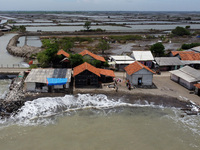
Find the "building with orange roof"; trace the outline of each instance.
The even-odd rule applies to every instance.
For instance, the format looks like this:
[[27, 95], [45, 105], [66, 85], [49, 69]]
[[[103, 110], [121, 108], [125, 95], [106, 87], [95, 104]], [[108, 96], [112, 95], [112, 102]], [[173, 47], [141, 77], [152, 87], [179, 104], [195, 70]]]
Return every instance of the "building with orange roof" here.
[[65, 57], [69, 58], [71, 56], [69, 54], [62, 49], [58, 51], [57, 54], [58, 55], [63, 55]]
[[156, 73], [150, 69], [146, 66], [137, 61], [135, 61], [135, 62], [125, 67], [127, 81], [128, 79], [130, 83], [135, 86], [135, 85], [139, 86], [146, 85], [152, 85], [153, 78], [153, 74]]
[[107, 82], [109, 78], [109, 82], [112, 79], [113, 82], [113, 77], [115, 77], [115, 75], [113, 71], [112, 70], [102, 69], [97, 68], [93, 66], [86, 62], [74, 68], [73, 73], [73, 74], [75, 81], [75, 87], [79, 87], [77, 88], [84, 87], [100, 87], [101, 82]]
[[105, 62], [106, 61], [104, 57], [94, 54], [87, 50], [85, 50], [81, 52], [78, 54], [82, 55], [85, 60], [93, 61], [94, 60], [98, 60], [102, 62]]
[[190, 54], [194, 54], [196, 52], [192, 51], [171, 51], [170, 56], [173, 57], [177, 56], [181, 53]]
[[199, 69], [200, 67], [200, 53], [198, 53], [194, 51], [171, 51], [171, 52], [170, 56], [174, 57], [178, 57], [184, 65], [187, 65], [192, 67], [196, 69]]

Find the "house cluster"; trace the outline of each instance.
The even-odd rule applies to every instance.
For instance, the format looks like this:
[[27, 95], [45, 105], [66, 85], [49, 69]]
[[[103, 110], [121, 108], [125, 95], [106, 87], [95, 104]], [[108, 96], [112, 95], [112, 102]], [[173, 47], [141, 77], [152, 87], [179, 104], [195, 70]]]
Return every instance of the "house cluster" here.
[[[112, 55], [108, 58], [108, 62], [110, 66], [109, 69], [103, 69], [97, 68], [91, 65], [88, 61], [99, 60], [102, 64], [106, 61], [104, 57], [97, 55], [87, 50], [85, 50], [80, 53], [87, 62], [73, 68], [67, 69], [32, 69], [28, 75], [25, 81], [27, 91], [36, 91], [49, 92], [66, 89], [64, 90], [70, 89], [72, 84], [69, 82], [74, 82], [74, 86], [77, 88], [82, 88], [101, 87], [101, 84], [107, 82], [113, 82], [115, 75], [113, 70], [122, 71], [126, 71], [126, 78], [131, 85], [132, 86], [152, 86], [153, 82], [153, 75], [158, 68], [161, 71], [170, 71], [171, 76], [170, 76], [173, 81], [177, 82], [190, 90], [196, 89], [194, 90], [198, 95], [200, 92], [200, 71], [196, 70], [200, 68], [200, 47], [192, 49], [188, 51], [171, 51], [169, 57], [153, 57], [151, 51], [133, 51], [130, 56], [124, 55]], [[69, 59], [70, 55], [63, 50], [61, 50], [56, 54], [64, 56], [62, 62], [69, 63]]]

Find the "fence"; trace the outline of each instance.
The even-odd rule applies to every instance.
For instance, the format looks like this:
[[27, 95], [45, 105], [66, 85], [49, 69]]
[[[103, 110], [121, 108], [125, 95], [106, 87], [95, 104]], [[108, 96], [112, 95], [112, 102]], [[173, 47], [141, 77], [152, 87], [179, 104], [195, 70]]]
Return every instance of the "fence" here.
[[19, 64], [10, 64], [4, 65], [6, 64], [2, 64], [1, 63], [0, 68], [27, 68], [25, 67], [24, 67]]

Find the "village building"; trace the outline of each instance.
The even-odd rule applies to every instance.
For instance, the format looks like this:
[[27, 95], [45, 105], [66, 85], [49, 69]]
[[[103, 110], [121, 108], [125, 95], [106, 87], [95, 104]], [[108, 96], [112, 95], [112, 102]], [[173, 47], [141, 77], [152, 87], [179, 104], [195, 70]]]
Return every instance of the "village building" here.
[[180, 54], [181, 53], [194, 54], [195, 52], [188, 50], [190, 51], [186, 50], [188, 51], [171, 51], [169, 54], [170, 57], [178, 57], [180, 59], [179, 53]]
[[200, 71], [193, 68], [189, 66], [185, 66], [183, 67], [178, 70], [170, 71], [170, 76], [171, 80], [175, 81], [176, 82], [190, 90], [193, 90], [194, 88], [194, 84], [198, 83], [199, 81], [200, 83]]
[[200, 67], [200, 53], [180, 53], [179, 55], [182, 62], [186, 65], [188, 65], [196, 69], [199, 69]]
[[199, 69], [200, 67], [200, 53], [198, 53], [194, 51], [188, 50], [190, 51], [171, 51], [170, 56], [174, 57], [178, 57], [184, 65], [187, 65], [192, 67], [196, 69]]
[[25, 79], [25, 90], [28, 92], [61, 92], [69, 92], [70, 90], [70, 86], [72, 71], [72, 69], [58, 69], [48, 68], [46, 69], [40, 68], [36, 69], [32, 69]]
[[71, 68], [71, 66], [69, 60], [70, 54], [69, 54], [62, 49], [58, 51], [57, 54], [57, 55], [61, 56], [60, 55], [62, 56], [62, 60], [60, 62], [62, 66], [62, 68]]
[[126, 55], [111, 55], [109, 58], [108, 63], [112, 69], [119, 71], [124, 71], [124, 67], [125, 67], [130, 64], [134, 62], [134, 59]]
[[69, 58], [71, 56], [69, 54], [62, 49], [58, 51], [57, 54], [58, 55], [63, 55], [64, 57]]
[[179, 58], [175, 57], [155, 57], [156, 68], [159, 67], [157, 68], [161, 71], [165, 71], [176, 70], [184, 66], [184, 65]]
[[193, 51], [197, 53], [200, 53], [200, 46], [196, 46], [198, 47], [194, 47], [189, 50]]
[[154, 58], [151, 52], [152, 51], [133, 51], [131, 55], [132, 58], [135, 58], [133, 59], [143, 64], [144, 65], [150, 67], [148, 68], [152, 68], [152, 63], [154, 60]]
[[114, 77], [115, 77], [114, 72], [112, 70], [102, 69], [97, 68], [93, 66], [86, 62], [74, 68], [73, 72], [73, 76], [75, 80], [75, 87], [78, 88], [97, 88], [101, 87], [101, 83], [104, 82], [112, 82]]
[[135, 61], [135, 62], [131, 64], [126, 67], [125, 66], [126, 75], [126, 79], [129, 80], [130, 84], [136, 86], [134, 85], [141, 86], [151, 86], [153, 82], [153, 75], [155, 72], [150, 69], [146, 66], [137, 61]]
[[106, 62], [105, 58], [101, 56], [94, 54], [87, 50], [85, 50], [79, 53], [79, 54], [83, 56], [83, 59], [89, 61], [87, 62], [91, 62], [95, 60], [101, 61], [102, 63]]

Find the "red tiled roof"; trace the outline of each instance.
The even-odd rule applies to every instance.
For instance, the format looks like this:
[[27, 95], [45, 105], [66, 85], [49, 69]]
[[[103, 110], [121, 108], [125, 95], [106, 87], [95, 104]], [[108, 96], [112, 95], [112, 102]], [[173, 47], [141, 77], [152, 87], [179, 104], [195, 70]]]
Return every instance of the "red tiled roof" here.
[[103, 62], [105, 62], [105, 61], [104, 57], [99, 56], [90, 52], [91, 51], [85, 50], [79, 53], [79, 54], [83, 56], [85, 55], [89, 55], [94, 58], [94, 59], [99, 60]]
[[135, 73], [144, 68], [145, 69], [153, 73], [156, 73], [150, 69], [146, 66], [137, 61], [135, 61], [135, 62], [129, 65], [124, 68], [127, 73], [127, 74], [132, 75], [134, 73]]
[[114, 71], [105, 69], [100, 69], [93, 66], [86, 62], [74, 68], [74, 71], [73, 76], [75, 76], [86, 70], [87, 70], [95, 74], [100, 77], [100, 75], [111, 76], [111, 77], [115, 77]]
[[115, 77], [114, 71], [105, 69], [99, 69], [101, 75], [109, 76], [114, 77]]
[[63, 55], [68, 58], [70, 57], [70, 55], [62, 49], [58, 51], [57, 54], [58, 55]]
[[196, 84], [194, 84], [194, 86], [200, 89], [200, 83]]
[[171, 51], [172, 55], [175, 56], [178, 54], [182, 53], [189, 54], [194, 54], [196, 52], [192, 51]]
[[186, 60], [191, 61], [196, 60], [200, 60], [200, 53], [179, 53], [181, 60]]
[[86, 62], [78, 66], [73, 69], [73, 75], [74, 77], [84, 71], [87, 70], [95, 74], [100, 77], [99, 69], [93, 66]]

